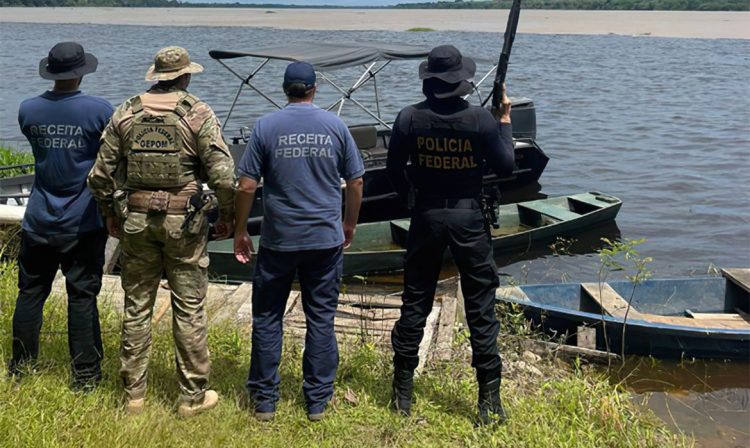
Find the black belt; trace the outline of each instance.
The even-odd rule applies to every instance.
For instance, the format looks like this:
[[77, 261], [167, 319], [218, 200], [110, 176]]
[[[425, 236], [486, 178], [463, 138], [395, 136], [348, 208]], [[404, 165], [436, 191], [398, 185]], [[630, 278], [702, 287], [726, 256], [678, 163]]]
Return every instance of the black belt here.
[[471, 198], [422, 198], [417, 201], [417, 207], [422, 208], [435, 208], [458, 209], [480, 209], [480, 204], [479, 200]]

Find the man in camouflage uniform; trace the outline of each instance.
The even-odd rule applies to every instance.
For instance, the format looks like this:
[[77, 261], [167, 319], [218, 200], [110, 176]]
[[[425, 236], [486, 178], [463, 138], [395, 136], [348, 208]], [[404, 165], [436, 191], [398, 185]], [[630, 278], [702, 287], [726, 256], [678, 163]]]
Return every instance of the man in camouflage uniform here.
[[178, 414], [186, 418], [216, 406], [218, 394], [207, 387], [210, 369], [204, 301], [207, 290], [207, 255], [208, 223], [201, 194], [203, 181], [216, 193], [220, 216], [214, 227], [218, 237], [227, 237], [233, 226], [234, 164], [222, 135], [218, 120], [210, 107], [186, 91], [192, 73], [200, 73], [204, 67], [190, 61], [187, 50], [179, 47], [168, 47], [159, 51], [146, 75], [146, 81], [159, 81], [146, 92], [130, 98], [117, 108], [103, 135], [98, 158], [88, 177], [88, 184], [105, 217], [110, 234], [122, 238], [121, 276], [125, 297], [121, 350], [121, 372], [127, 396], [126, 411], [133, 415], [144, 409], [153, 306], [161, 278], [165, 271], [172, 292], [173, 332], [176, 349], [176, 360], [181, 394]]

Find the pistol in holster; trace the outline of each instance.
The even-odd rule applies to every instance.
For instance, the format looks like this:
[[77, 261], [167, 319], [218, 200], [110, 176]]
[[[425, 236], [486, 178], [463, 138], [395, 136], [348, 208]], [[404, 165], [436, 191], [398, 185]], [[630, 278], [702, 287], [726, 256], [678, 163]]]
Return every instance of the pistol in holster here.
[[487, 229], [491, 228], [495, 229], [499, 229], [499, 225], [497, 211], [497, 204], [500, 198], [500, 193], [497, 187], [489, 187], [482, 190], [481, 203], [482, 211]]
[[181, 226], [181, 230], [185, 231], [186, 229], [188, 234], [197, 234], [202, 231], [202, 218], [205, 213], [216, 207], [217, 201], [214, 195], [210, 194], [196, 193], [190, 199], [188, 204], [187, 213]]
[[117, 216], [120, 220], [125, 221], [129, 215], [128, 204], [128, 195], [126, 191], [122, 190], [116, 190], [113, 195], [113, 205], [115, 216]]

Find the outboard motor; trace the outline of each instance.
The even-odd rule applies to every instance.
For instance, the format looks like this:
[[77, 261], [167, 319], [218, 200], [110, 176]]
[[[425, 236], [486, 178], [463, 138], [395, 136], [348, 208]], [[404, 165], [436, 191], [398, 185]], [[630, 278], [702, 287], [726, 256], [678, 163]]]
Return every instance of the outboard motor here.
[[513, 130], [513, 137], [517, 139], [522, 138], [536, 139], [536, 116], [534, 102], [528, 98], [522, 97], [520, 98], [511, 98], [512, 105], [511, 110], [511, 118]]

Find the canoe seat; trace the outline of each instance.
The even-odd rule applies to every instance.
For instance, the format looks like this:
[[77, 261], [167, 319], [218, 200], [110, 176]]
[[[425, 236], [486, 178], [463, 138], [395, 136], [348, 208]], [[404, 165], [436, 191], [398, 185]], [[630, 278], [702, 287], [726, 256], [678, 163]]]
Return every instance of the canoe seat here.
[[[642, 313], [631, 307], [628, 316], [628, 321], [636, 319], [659, 324], [676, 325], [703, 329], [708, 328], [750, 331], [750, 319], [746, 318], [740, 314], [726, 314], [722, 313], [703, 316], [701, 318], [674, 316], [665, 316], [653, 314]], [[618, 294], [609, 284], [581, 283], [582, 293], [596, 302], [607, 315], [618, 318], [623, 319], [628, 306], [627, 301]]]
[[738, 313], [705, 313], [695, 312], [689, 309], [685, 310], [685, 314], [687, 317], [699, 320], [702, 319], [726, 320], [741, 321], [745, 321], [744, 317]]
[[554, 206], [543, 202], [530, 202], [526, 203], [520, 203], [517, 205], [520, 213], [522, 214], [529, 211], [533, 213], [540, 214], [550, 217], [558, 221], [569, 221], [580, 217], [581, 215], [558, 206]]
[[375, 148], [377, 144], [377, 130], [375, 126], [371, 125], [361, 125], [357, 126], [352, 126], [348, 128], [354, 140], [357, 145], [358, 149], [363, 150]]
[[745, 268], [743, 269], [738, 268], [734, 269], [721, 269], [721, 273], [726, 279], [744, 290], [745, 292], [750, 293], [750, 269]]
[[[628, 302], [623, 298], [607, 283], [602, 284], [594, 283], [581, 283], [582, 291], [597, 303], [605, 313], [611, 316], [619, 318], [624, 318], [626, 312], [628, 307]], [[628, 319], [643, 319], [643, 315], [631, 306], [628, 315]]]

